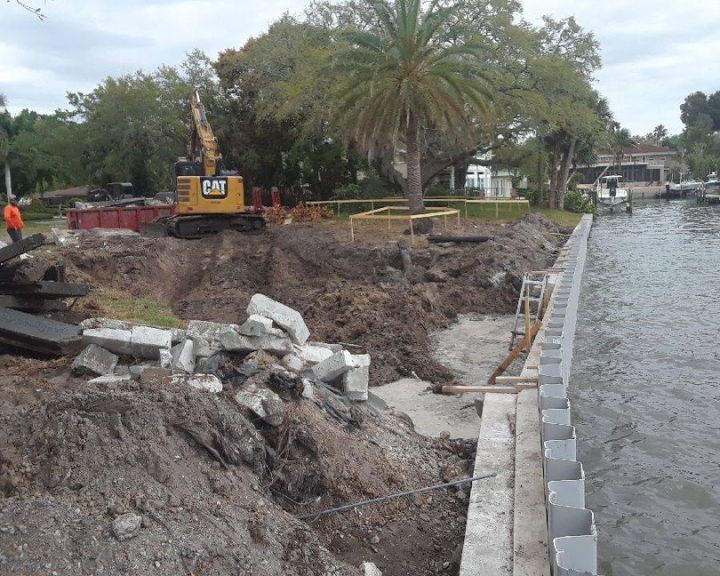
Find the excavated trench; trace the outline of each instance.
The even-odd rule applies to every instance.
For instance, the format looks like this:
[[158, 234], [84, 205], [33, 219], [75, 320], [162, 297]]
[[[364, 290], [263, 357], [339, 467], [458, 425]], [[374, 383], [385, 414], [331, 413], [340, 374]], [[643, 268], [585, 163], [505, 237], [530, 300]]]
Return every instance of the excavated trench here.
[[[390, 410], [380, 414], [362, 404], [340, 414], [326, 403], [303, 400], [296, 389], [271, 382], [287, 407], [282, 425], [275, 428], [248, 417], [232, 401], [232, 386], [216, 397], [178, 385], [140, 381], [110, 386], [90, 385], [70, 373], [68, 363], [0, 355], [0, 572], [11, 575], [42, 572], [65, 574], [249, 574], [361, 574], [361, 562], [373, 561], [386, 576], [456, 574], [464, 528], [467, 488], [414, 497], [303, 523], [296, 516], [351, 502], [466, 477], [472, 468], [473, 442], [446, 438], [432, 439], [416, 434], [408, 417]], [[372, 355], [372, 383], [381, 384], [412, 373], [435, 383], [452, 380], [454, 374], [432, 358], [430, 334], [466, 312], [507, 312], [515, 305], [518, 279], [525, 270], [544, 268], [554, 257], [558, 229], [541, 218], [531, 217], [508, 226], [492, 225], [480, 231], [496, 238], [483, 246], [412, 248], [413, 268], [403, 272], [396, 243], [382, 242], [351, 245], [339, 240], [344, 230], [332, 225], [276, 227], [260, 238], [228, 233], [203, 241], [151, 240], [137, 237], [83, 238], [79, 247], [62, 249], [71, 279], [169, 304], [180, 318], [239, 322], [252, 293], [262, 292], [301, 311], [315, 339], [354, 345]], [[133, 538], [120, 541], [111, 528], [114, 517], [127, 513], [142, 516], [142, 527]]]

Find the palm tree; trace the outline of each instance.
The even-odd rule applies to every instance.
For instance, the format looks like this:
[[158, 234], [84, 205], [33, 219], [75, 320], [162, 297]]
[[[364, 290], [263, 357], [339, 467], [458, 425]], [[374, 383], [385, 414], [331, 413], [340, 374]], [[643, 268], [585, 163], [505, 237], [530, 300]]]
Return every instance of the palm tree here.
[[371, 5], [378, 22], [375, 31], [348, 33], [349, 49], [340, 52], [337, 62], [346, 79], [339, 93], [338, 117], [350, 136], [372, 157], [377, 148], [390, 147], [397, 149], [404, 144], [408, 203], [412, 214], [424, 212], [421, 170], [421, 136], [424, 130], [430, 128], [443, 137], [445, 142], [472, 141], [477, 120], [489, 112], [491, 96], [482, 69], [479, 47], [470, 44], [452, 45], [443, 38], [455, 8], [441, 8], [433, 1], [425, 11], [422, 0], [377, 0]]
[[620, 128], [619, 124], [615, 124], [612, 129], [610, 141], [614, 156], [618, 174], [620, 174], [622, 170], [622, 163], [626, 149], [634, 144], [630, 131], [625, 128]]

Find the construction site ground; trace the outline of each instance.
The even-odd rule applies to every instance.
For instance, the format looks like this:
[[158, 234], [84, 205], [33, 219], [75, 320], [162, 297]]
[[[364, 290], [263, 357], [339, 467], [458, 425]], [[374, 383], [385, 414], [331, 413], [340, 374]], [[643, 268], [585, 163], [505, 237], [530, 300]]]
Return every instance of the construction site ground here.
[[[469, 485], [303, 522], [298, 516], [353, 502], [467, 477], [473, 469], [474, 442], [442, 434], [435, 438], [416, 433], [411, 419], [396, 409], [381, 413], [361, 404], [341, 421], [320, 404], [286, 393], [287, 414], [281, 427], [270, 427], [241, 415], [230, 394], [212, 395], [193, 389], [150, 381], [94, 386], [70, 373], [71, 358], [41, 359], [6, 350], [0, 361], [0, 574], [38, 574], [277, 575], [362, 574], [362, 562], [374, 562], [385, 576], [456, 574], [463, 538]], [[543, 217], [531, 215], [510, 223], [464, 221], [462, 233], [492, 236], [488, 243], [429, 245], [423, 240], [409, 249], [413, 265], [404, 267], [397, 241], [410, 239], [382, 225], [365, 225], [351, 245], [347, 223], [274, 225], [261, 235], [227, 233], [197, 241], [83, 234], [76, 245], [50, 249], [44, 257], [64, 259], [69, 279], [93, 286], [96, 296], [79, 302], [63, 317], [76, 320], [105, 314], [103, 293], [156, 303], [182, 321], [194, 319], [242, 323], [249, 298], [259, 291], [301, 312], [315, 340], [342, 344], [372, 357], [371, 384], [377, 387], [406, 377], [437, 385], [468, 379], [454, 370], [459, 359], [436, 338], [462, 315], [498, 316], [514, 313], [523, 273], [550, 267], [565, 232]], [[143, 527], [134, 538], [120, 541], [110, 525], [122, 513], [140, 514]]]

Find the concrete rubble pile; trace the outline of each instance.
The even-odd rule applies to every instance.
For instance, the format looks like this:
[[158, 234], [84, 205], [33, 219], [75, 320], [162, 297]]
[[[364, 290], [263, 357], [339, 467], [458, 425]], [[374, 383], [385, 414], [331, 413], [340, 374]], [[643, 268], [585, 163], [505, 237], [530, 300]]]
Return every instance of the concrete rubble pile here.
[[310, 333], [300, 313], [261, 294], [254, 294], [247, 309], [248, 317], [242, 324], [226, 324], [195, 320], [190, 321], [186, 329], [164, 329], [103, 318], [91, 318], [81, 323], [83, 344], [85, 348], [72, 364], [75, 374], [92, 376], [91, 383], [108, 385], [136, 380], [141, 382], [180, 383], [212, 393], [229, 392], [238, 404], [269, 425], [278, 426], [282, 423], [286, 405], [277, 392], [295, 389], [301, 397], [331, 405], [331, 411], [336, 417], [349, 414], [352, 403], [367, 401], [371, 358], [366, 354], [352, 354], [339, 345], [309, 341]]

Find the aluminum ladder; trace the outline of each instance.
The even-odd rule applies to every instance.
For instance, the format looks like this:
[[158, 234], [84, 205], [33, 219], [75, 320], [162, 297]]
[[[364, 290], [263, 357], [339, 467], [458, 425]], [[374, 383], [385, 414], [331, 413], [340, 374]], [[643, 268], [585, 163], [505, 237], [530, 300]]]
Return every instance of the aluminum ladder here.
[[514, 347], [516, 337], [526, 337], [525, 326], [525, 299], [529, 300], [530, 318], [530, 325], [532, 326], [541, 319], [543, 313], [544, 301], [548, 276], [543, 273], [526, 273], [523, 278], [523, 281], [517, 306], [513, 329], [511, 333], [511, 338], [509, 346], [510, 351]]

